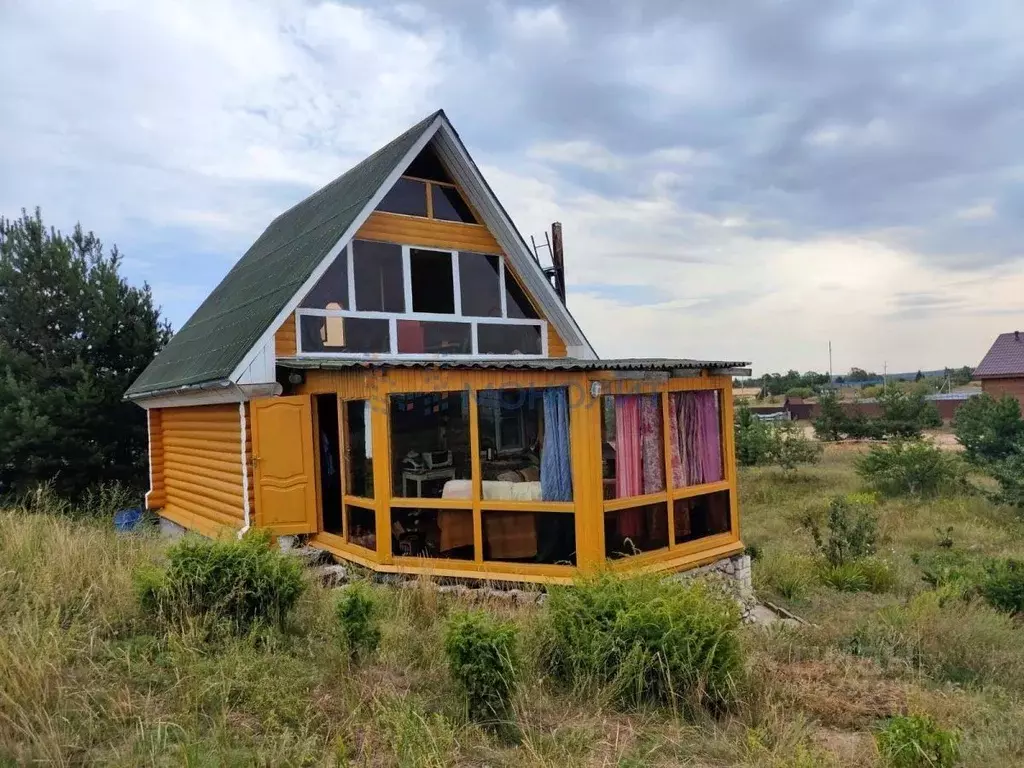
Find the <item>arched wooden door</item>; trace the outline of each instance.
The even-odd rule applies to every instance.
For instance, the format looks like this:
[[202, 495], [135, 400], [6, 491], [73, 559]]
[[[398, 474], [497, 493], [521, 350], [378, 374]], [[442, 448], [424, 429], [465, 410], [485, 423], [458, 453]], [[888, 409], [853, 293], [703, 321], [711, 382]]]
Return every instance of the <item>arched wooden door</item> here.
[[317, 532], [313, 435], [310, 398], [306, 396], [289, 396], [253, 400], [250, 404], [252, 427], [256, 514], [256, 524], [282, 535]]

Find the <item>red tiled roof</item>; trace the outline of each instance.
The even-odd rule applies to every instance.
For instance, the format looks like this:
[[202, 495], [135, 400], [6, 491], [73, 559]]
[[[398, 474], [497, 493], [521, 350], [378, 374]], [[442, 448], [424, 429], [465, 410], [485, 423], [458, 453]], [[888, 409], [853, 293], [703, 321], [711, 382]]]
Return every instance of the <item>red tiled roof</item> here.
[[990, 349], [974, 372], [974, 378], [991, 378], [1024, 376], [1024, 332], [1015, 331], [1007, 333], [1000, 334]]

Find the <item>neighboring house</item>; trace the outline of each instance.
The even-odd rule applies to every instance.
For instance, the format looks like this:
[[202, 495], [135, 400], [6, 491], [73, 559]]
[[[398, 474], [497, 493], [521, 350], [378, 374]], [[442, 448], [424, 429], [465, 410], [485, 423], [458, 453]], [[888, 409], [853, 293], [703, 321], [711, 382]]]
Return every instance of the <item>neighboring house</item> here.
[[599, 359], [441, 111], [420, 122], [334, 181], [276, 218], [132, 386], [126, 396], [148, 411], [151, 485], [146, 504], [167, 520], [211, 537], [257, 526], [281, 535], [307, 535], [310, 544], [377, 571], [561, 582], [611, 561], [613, 568], [680, 569], [728, 558], [741, 552], [734, 463], [732, 374], [750, 374], [734, 361]]
[[1016, 331], [999, 335], [973, 374], [974, 379], [981, 381], [983, 391], [997, 398], [1003, 395], [1010, 395], [1017, 398], [1024, 407], [1024, 333]]

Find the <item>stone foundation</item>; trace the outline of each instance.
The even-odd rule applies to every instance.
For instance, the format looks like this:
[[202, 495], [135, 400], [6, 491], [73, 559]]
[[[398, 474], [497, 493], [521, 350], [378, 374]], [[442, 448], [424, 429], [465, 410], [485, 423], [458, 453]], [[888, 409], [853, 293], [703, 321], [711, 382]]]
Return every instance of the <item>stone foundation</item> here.
[[752, 585], [750, 556], [746, 554], [739, 554], [692, 569], [676, 573], [668, 577], [675, 580], [685, 582], [696, 578], [721, 588], [736, 600], [741, 608], [744, 621], [749, 621], [752, 609], [757, 604]]

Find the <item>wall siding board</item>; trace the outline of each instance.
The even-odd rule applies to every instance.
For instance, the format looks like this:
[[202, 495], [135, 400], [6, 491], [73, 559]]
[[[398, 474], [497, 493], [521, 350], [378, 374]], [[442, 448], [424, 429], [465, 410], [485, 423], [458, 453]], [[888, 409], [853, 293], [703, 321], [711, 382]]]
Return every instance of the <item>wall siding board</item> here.
[[[162, 514], [180, 524], [206, 535], [218, 535], [224, 528], [239, 529], [244, 519], [240, 429], [238, 404], [227, 404], [160, 409], [160, 439], [163, 463], [158, 474], [165, 493]], [[154, 487], [157, 487], [157, 474], [154, 470]]]

